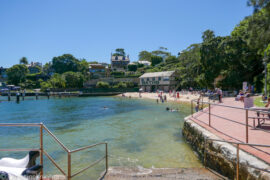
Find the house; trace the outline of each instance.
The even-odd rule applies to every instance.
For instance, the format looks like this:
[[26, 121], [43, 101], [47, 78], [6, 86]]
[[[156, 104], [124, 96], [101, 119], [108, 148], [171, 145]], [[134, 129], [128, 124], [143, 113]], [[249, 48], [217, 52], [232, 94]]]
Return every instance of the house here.
[[127, 71], [128, 64], [130, 63], [129, 55], [127, 56], [115, 56], [111, 55], [111, 70], [114, 71], [125, 71], [123, 72]]
[[89, 71], [93, 78], [99, 78], [108, 76], [108, 66], [106, 66], [102, 64], [90, 64], [89, 67]]
[[143, 64], [145, 66], [150, 66], [151, 64], [151, 62], [147, 61], [138, 61], [139, 64]]
[[42, 63], [38, 62], [31, 62], [31, 64], [26, 65], [29, 70], [29, 73], [32, 74], [39, 73], [40, 72], [42, 67]]
[[176, 75], [177, 75], [176, 71], [165, 71], [163, 72], [158, 72], [146, 73], [139, 77], [140, 81], [140, 89], [141, 87], [143, 91], [152, 92], [159, 90], [161, 90], [167, 92], [171, 90], [175, 90], [175, 89], [177, 86]]

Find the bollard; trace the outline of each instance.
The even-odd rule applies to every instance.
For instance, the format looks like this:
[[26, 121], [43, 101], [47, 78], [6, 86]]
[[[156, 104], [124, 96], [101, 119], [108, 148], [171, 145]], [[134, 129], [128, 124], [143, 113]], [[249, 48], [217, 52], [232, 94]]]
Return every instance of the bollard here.
[[36, 93], [36, 100], [38, 100], [38, 93]]
[[11, 101], [11, 94], [9, 90], [8, 95], [8, 101]]
[[19, 103], [20, 101], [20, 96], [18, 92], [16, 95], [16, 102]]
[[47, 96], [47, 98], [50, 99], [50, 93], [48, 91]]

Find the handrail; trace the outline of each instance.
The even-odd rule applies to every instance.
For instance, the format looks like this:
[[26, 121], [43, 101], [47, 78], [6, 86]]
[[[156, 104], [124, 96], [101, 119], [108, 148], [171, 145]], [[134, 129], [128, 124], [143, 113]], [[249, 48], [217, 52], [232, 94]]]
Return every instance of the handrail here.
[[45, 129], [53, 138], [66, 152], [69, 152], [69, 149], [62, 143], [60, 141], [45, 125], [43, 125], [43, 129]]
[[[67, 148], [48, 128], [42, 123], [0, 123], [0, 127], [40, 127], [40, 147], [39, 149], [31, 148], [33, 149], [28, 148], [22, 149], [0, 149], [0, 151], [39, 151], [40, 153], [40, 164], [43, 165], [43, 155], [45, 155], [60, 172], [70, 180], [77, 175], [94, 166], [100, 162], [104, 159], [107, 161], [105, 161], [106, 165], [106, 169], [104, 175], [107, 173], [108, 169], [108, 146], [107, 142], [103, 142], [83, 147], [73, 150], [72, 151]], [[93, 148], [94, 147], [99, 145], [105, 145], [105, 156], [104, 156], [100, 159], [92, 163], [92, 164], [85, 168], [72, 175], [71, 174], [71, 154], [77, 152], [87, 149]], [[43, 129], [53, 138], [55, 142], [56, 142], [67, 152], [68, 158], [68, 170], [67, 174], [55, 161], [43, 148]], [[40, 180], [44, 179], [43, 178], [43, 168], [40, 173]]]

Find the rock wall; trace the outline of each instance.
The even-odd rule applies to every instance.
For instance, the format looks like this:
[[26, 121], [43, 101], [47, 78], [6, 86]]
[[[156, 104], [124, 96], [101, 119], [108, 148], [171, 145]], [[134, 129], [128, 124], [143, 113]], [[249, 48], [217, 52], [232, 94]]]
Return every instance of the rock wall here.
[[[236, 160], [237, 156], [236, 147], [228, 143], [221, 142], [208, 140], [205, 146], [205, 139], [217, 139], [222, 140], [216, 136], [189, 119], [190, 118], [186, 116], [184, 126], [182, 132], [186, 140], [191, 146], [193, 150], [197, 153], [199, 158], [202, 162], [206, 161], [206, 166], [210, 168], [224, 176], [230, 179], [236, 179]], [[257, 180], [255, 179], [264, 180], [270, 180], [270, 174], [259, 170], [255, 168], [269, 169], [269, 165], [255, 157], [249, 154], [244, 151], [240, 150], [239, 152], [240, 162], [239, 175], [239, 179], [244, 180]], [[207, 153], [204, 156], [205, 148]], [[246, 165], [252, 166], [257, 168], [249, 167]]]

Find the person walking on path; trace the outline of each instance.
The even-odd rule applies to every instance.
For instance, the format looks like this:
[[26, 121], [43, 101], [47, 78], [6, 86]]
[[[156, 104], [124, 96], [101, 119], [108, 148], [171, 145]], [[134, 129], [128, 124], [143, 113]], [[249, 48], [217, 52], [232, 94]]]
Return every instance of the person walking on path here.
[[222, 103], [222, 91], [219, 87], [217, 90], [217, 91], [219, 102], [220, 103]]

